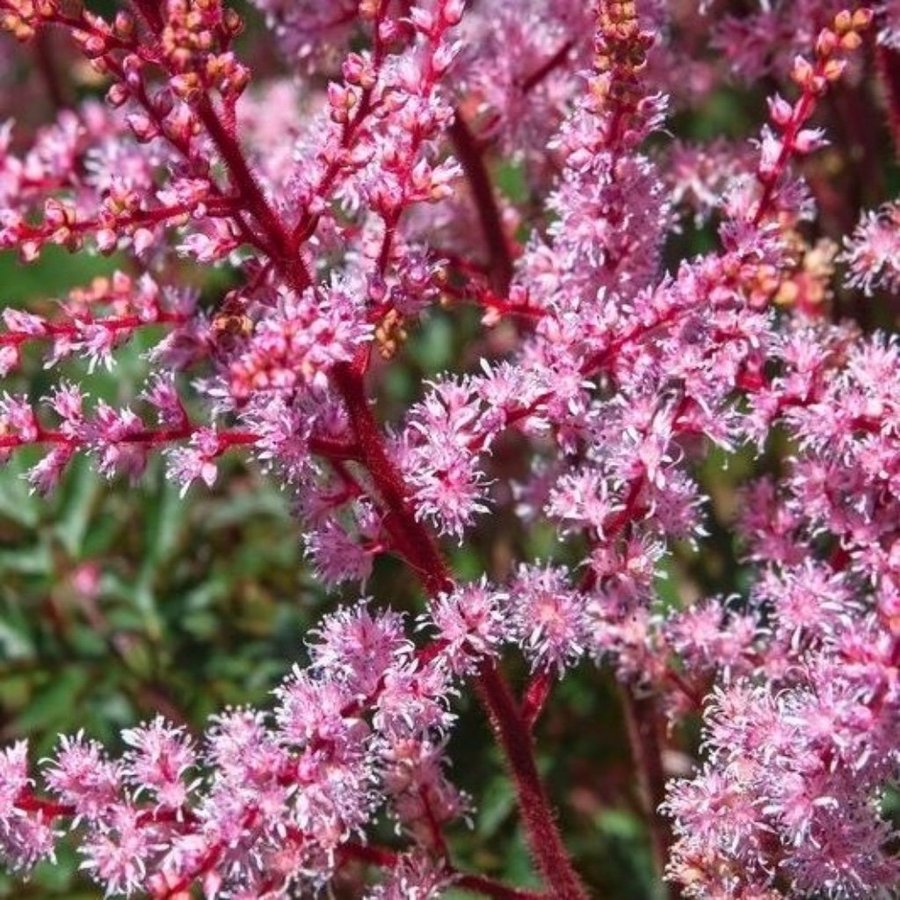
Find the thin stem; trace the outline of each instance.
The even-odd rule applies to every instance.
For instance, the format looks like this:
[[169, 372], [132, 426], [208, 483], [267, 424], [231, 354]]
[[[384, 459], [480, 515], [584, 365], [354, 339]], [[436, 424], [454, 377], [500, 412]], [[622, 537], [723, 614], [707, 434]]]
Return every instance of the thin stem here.
[[[449, 866], [446, 871], [455, 887], [501, 900], [542, 900], [546, 895], [520, 889], [506, 885], [493, 879], [478, 875], [461, 873]], [[371, 845], [361, 844], [351, 841], [341, 846], [339, 853], [345, 859], [350, 859], [383, 868], [395, 868], [401, 855], [392, 849]]]
[[[637, 698], [629, 687], [623, 685], [620, 690], [628, 737], [637, 774], [655, 862], [659, 876], [663, 878], [672, 842], [672, 836], [668, 821], [657, 811], [665, 798], [666, 775], [663, 767], [656, 704], [653, 697]], [[670, 897], [677, 897], [677, 890], [670, 886], [669, 891]]]
[[60, 78], [54, 59], [54, 49], [52, 45], [52, 36], [44, 30], [36, 35], [34, 42], [34, 50], [38, 68], [41, 74], [49, 97], [55, 110], [63, 109], [69, 100], [67, 86]]
[[478, 213], [490, 260], [490, 268], [494, 289], [504, 296], [507, 292], [513, 275], [513, 261], [493, 186], [478, 143], [458, 109], [448, 132], [467, 178]]
[[474, 875], [461, 875], [454, 882], [454, 886], [467, 891], [502, 900], [544, 900], [548, 895], [535, 892], [523, 890], [511, 887], [482, 876]]
[[555, 818], [541, 783], [534, 759], [532, 735], [508, 687], [493, 662], [482, 665], [479, 672], [478, 685], [479, 693], [490, 714], [492, 726], [506, 757], [517, 791], [520, 809], [534, 860], [552, 895], [559, 900], [583, 900], [588, 896], [572, 866], [556, 825]]
[[210, 100], [205, 96], [199, 103], [197, 109], [199, 117], [222, 157], [234, 184], [242, 196], [255, 220], [273, 243], [274, 255], [278, 258], [272, 260], [286, 273], [296, 290], [302, 291], [313, 282], [299, 255], [293, 250], [291, 238], [281, 219], [269, 203], [249, 166], [238, 141], [223, 124]]
[[884, 46], [877, 46], [876, 51], [876, 60], [877, 68], [884, 90], [887, 109], [887, 120], [894, 143], [896, 156], [900, 156], [900, 51]]
[[400, 474], [387, 454], [379, 427], [372, 413], [365, 391], [361, 371], [366, 361], [361, 357], [356, 364], [338, 363], [332, 370], [333, 381], [344, 400], [355, 436], [360, 459], [374, 481], [385, 511], [384, 524], [399, 551], [417, 573], [430, 594], [438, 593], [452, 586], [452, 577], [434, 540], [427, 530], [417, 521]]
[[570, 40], [562, 44], [556, 52], [542, 65], [529, 75], [522, 84], [522, 92], [527, 95], [538, 86], [556, 69], [565, 63], [574, 47], [574, 42]]

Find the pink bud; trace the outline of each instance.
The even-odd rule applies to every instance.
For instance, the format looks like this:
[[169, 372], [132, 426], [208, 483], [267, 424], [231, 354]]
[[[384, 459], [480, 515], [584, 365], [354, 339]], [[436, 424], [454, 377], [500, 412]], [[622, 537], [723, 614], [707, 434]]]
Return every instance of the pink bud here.
[[772, 121], [781, 126], [786, 126], [792, 117], [792, 106], [785, 100], [780, 95], [776, 94], [768, 99], [770, 115]]

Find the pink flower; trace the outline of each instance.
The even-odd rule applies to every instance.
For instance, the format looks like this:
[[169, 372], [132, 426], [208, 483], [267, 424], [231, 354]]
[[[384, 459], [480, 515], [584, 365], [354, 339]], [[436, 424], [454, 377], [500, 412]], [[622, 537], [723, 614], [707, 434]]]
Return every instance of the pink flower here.
[[578, 659], [584, 651], [587, 637], [587, 626], [584, 597], [568, 585], [566, 570], [559, 568], [522, 566], [508, 589], [507, 611], [511, 636], [521, 646], [534, 668], [549, 669], [561, 673]]
[[852, 235], [845, 242], [845, 249], [841, 259], [849, 265], [850, 270], [847, 282], [850, 286], [862, 288], [868, 296], [876, 286], [895, 292], [900, 288], [900, 204], [886, 204], [882, 209], [864, 213]]

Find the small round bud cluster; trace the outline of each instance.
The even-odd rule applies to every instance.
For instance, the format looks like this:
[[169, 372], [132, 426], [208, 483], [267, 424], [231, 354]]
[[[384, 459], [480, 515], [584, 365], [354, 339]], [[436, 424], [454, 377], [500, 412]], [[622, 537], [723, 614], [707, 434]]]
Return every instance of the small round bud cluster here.
[[52, 20], [58, 13], [59, 7], [57, 0], [4, 0], [0, 5], [0, 30], [7, 31], [18, 40], [24, 42], [30, 40], [41, 25]]
[[791, 79], [805, 92], [820, 96], [825, 92], [827, 83], [839, 80], [847, 63], [840, 55], [857, 50], [862, 45], [862, 35], [871, 25], [874, 15], [871, 9], [860, 9], [853, 13], [843, 10], [835, 16], [831, 26], [821, 29], [815, 46], [816, 60], [815, 66], [802, 57], [797, 57], [791, 72]]
[[638, 86], [638, 74], [646, 67], [648, 49], [654, 44], [655, 36], [652, 32], [641, 28], [635, 1], [611, 2], [604, 0], [600, 3], [594, 67], [600, 77], [592, 81], [591, 90], [598, 101], [609, 100], [624, 107], [634, 105], [643, 93]]
[[176, 95], [187, 102], [198, 102], [209, 89], [216, 89], [225, 97], [236, 99], [249, 83], [249, 71], [228, 49], [233, 39], [242, 29], [241, 18], [232, 10], [225, 10], [219, 0], [171, 0], [166, 7], [168, 16], [159, 41], [174, 74], [170, 83]]

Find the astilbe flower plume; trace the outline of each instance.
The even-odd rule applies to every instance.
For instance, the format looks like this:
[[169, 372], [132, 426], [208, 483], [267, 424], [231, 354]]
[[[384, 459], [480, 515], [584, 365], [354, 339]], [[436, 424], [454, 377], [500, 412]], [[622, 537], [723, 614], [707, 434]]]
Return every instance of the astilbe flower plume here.
[[[0, 0], [1, 27], [24, 44], [61, 31], [106, 91], [106, 103], [75, 101], [30, 135], [8, 123], [0, 129], [0, 244], [28, 265], [52, 246], [83, 254], [117, 254], [124, 270], [71, 291], [55, 305], [2, 311], [0, 375], [13, 377], [36, 354], [49, 369], [71, 357], [87, 361], [83, 382], [63, 378], [39, 398], [10, 390], [0, 396], [0, 456], [42, 450], [26, 477], [35, 491], [52, 492], [81, 452], [105, 475], [138, 479], [156, 452], [180, 488], [216, 483], [223, 454], [244, 452], [291, 494], [312, 565], [325, 584], [367, 583], [377, 556], [390, 553], [419, 578], [425, 601], [414, 619], [369, 596], [327, 615], [307, 638], [307, 657], [278, 686], [271, 709], [225, 709], [198, 735], [160, 717], [123, 731], [120, 757], [84, 733], [60, 737], [55, 753], [34, 767], [24, 740], [0, 751], [0, 858], [25, 875], [69, 835], [89, 876], [110, 896], [272, 898], [327, 889], [352, 862], [383, 870], [369, 897], [431, 898], [455, 887], [503, 899], [537, 895], [455, 867], [447, 837], [479, 802], [454, 783], [448, 744], [464, 693], [481, 699], [514, 783], [526, 839], [546, 897], [586, 898], [537, 769], [531, 735], [557, 681], [586, 660], [616, 672], [656, 860], [677, 891], [696, 897], [881, 896], [900, 881], [896, 834], [881, 805], [900, 763], [900, 343], [840, 318], [834, 291], [894, 296], [900, 286], [899, 201], [876, 196], [840, 245], [816, 228], [834, 190], [810, 158], [830, 139], [811, 119], [844, 78], [857, 91], [869, 73], [864, 41], [877, 41], [881, 61], [896, 47], [897, 4], [857, 10], [818, 0], [758, 4], [634, 2], [399, 0], [257, 2], [283, 60], [279, 76], [259, 83], [234, 45], [244, 23], [222, 0], [133, 0], [108, 16], [59, 0]], [[734, 529], [752, 576], [744, 596], [698, 596], [678, 609], [658, 602], [674, 554], [705, 540], [711, 513], [699, 463], [739, 451], [762, 460], [777, 441], [790, 447], [778, 469], [745, 482]], [[372, 398], [407, 341], [438, 305], [452, 314], [462, 305], [478, 307], [486, 339], [426, 385], [401, 417], [379, 423]], [[525, 559], [467, 583], [453, 575], [442, 545], [471, 541], [480, 522], [500, 507], [514, 508], [525, 528], [549, 525], [569, 552], [558, 559]], [[727, 80], [778, 84], [756, 140], [692, 144], [669, 138], [668, 122]], [[91, 397], [90, 374], [145, 328], [152, 376], [141, 394], [119, 408]], [[666, 785], [661, 717], [674, 725], [700, 713], [705, 737], [696, 771]], [[183, 273], [190, 267], [227, 269], [229, 287], [202, 304]], [[692, 223], [714, 234], [715, 249], [680, 260], [672, 240]], [[514, 160], [527, 198], [502, 197], [492, 179], [495, 161]], [[518, 694], [503, 674], [506, 658], [521, 657], [530, 680]], [[731, 64], [696, 53], [708, 28]], [[399, 850], [373, 842], [384, 819], [395, 825]], [[514, 470], [495, 464], [511, 446], [522, 454]]]

